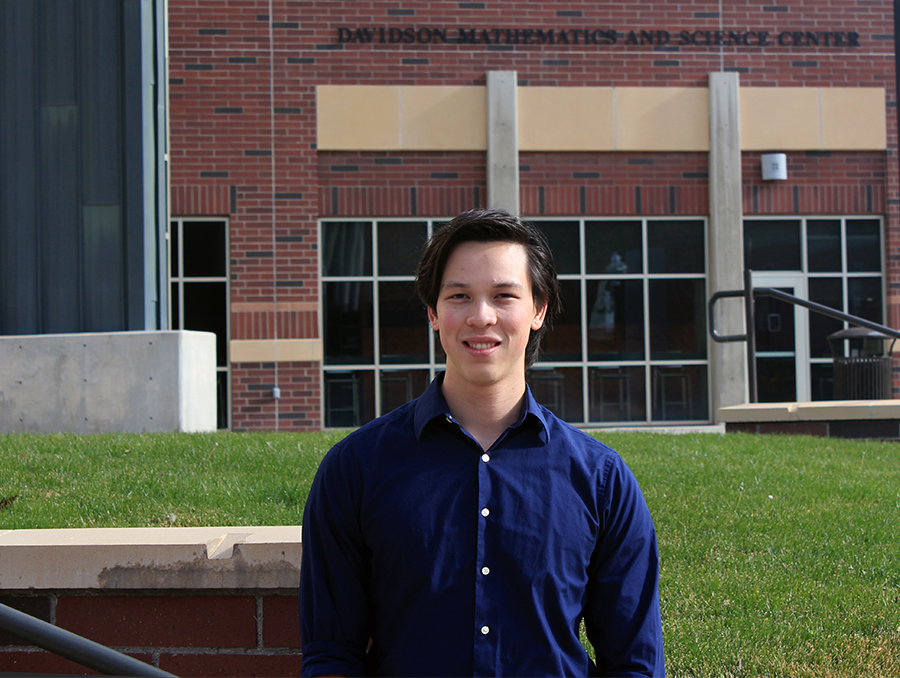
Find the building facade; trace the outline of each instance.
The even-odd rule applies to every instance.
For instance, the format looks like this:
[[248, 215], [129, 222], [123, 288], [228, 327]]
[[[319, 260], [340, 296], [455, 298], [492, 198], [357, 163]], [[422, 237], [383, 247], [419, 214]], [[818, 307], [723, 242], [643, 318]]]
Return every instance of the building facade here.
[[[416, 396], [442, 367], [443, 354], [412, 291], [417, 251], [429, 234], [459, 212], [477, 206], [503, 206], [536, 223], [547, 234], [558, 265], [565, 307], [545, 341], [542, 358], [527, 377], [538, 398], [566, 420], [581, 426], [709, 423], [719, 407], [747, 402], [746, 345], [711, 342], [707, 303], [714, 291], [742, 289], [745, 267], [756, 285], [774, 287], [896, 328], [898, 321], [898, 190], [895, 54], [892, 3], [881, 0], [680, 3], [399, 1], [168, 0], [172, 327], [215, 330], [219, 338], [220, 427], [295, 430], [358, 425]], [[843, 325], [773, 301], [759, 305], [756, 327], [759, 400], [830, 400], [832, 356], [827, 336]], [[722, 334], [743, 333], [743, 310], [736, 299], [719, 305], [713, 321]], [[762, 168], [772, 157], [786, 178], [763, 178]]]

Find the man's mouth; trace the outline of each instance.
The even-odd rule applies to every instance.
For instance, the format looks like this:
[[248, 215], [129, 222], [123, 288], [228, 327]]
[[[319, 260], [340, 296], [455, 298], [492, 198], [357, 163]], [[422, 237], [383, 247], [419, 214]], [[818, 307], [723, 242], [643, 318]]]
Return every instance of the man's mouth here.
[[491, 348], [499, 344], [496, 342], [487, 343], [475, 342], [465, 342], [467, 346], [475, 350], [483, 350]]

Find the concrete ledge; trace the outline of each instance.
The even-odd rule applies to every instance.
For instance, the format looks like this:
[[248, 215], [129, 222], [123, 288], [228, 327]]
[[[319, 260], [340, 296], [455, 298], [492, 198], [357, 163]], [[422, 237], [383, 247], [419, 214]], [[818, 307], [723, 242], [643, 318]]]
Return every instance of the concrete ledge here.
[[55, 589], [145, 590], [160, 589], [277, 589], [296, 590], [299, 582], [301, 547], [301, 526], [277, 527], [233, 527], [13, 530], [0, 533], [0, 590]]
[[725, 424], [726, 432], [739, 432], [769, 434], [777, 433], [861, 439], [900, 440], [900, 400], [867, 400], [863, 401], [835, 401], [767, 403], [747, 404], [720, 408], [718, 412], [719, 420]]
[[720, 408], [718, 412], [719, 420], [726, 423], [788, 421], [874, 420], [900, 419], [900, 400], [872, 400], [868, 401], [822, 401], [812, 402], [754, 403]]

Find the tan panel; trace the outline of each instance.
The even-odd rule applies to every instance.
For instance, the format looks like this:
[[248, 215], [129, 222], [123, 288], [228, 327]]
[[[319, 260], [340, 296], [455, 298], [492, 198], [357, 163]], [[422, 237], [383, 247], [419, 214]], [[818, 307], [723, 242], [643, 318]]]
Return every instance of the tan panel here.
[[709, 113], [708, 90], [704, 88], [650, 87], [622, 87], [615, 90], [616, 104], [615, 114], [616, 140], [616, 151], [709, 151]]
[[518, 117], [519, 149], [524, 151], [614, 151], [614, 97], [612, 88], [598, 87], [519, 87], [518, 92]]
[[486, 115], [485, 88], [474, 86], [405, 86], [401, 88], [400, 141], [402, 150], [459, 150], [484, 151], [486, 147]]
[[740, 88], [740, 125], [741, 147], [743, 151], [761, 151], [818, 150], [820, 146], [820, 135], [818, 93], [817, 88]]
[[395, 150], [400, 148], [400, 88], [391, 86], [344, 86], [318, 85], [317, 90], [317, 149], [322, 150]]
[[277, 341], [273, 340], [231, 340], [230, 345], [230, 357], [231, 363], [255, 362], [322, 362], [323, 348], [322, 339], [312, 339], [282, 339]]
[[821, 150], [883, 150], [887, 148], [885, 92], [883, 88], [823, 88], [819, 90], [821, 107]]

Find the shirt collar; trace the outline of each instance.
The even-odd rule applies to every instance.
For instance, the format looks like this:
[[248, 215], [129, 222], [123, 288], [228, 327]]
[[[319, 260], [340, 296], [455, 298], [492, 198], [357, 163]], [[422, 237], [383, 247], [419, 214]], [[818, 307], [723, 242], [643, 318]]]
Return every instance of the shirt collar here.
[[[438, 374], [425, 391], [416, 402], [414, 419], [415, 433], [417, 440], [421, 440], [425, 429], [435, 420], [451, 418], [451, 414], [440, 387], [444, 376], [443, 372]], [[547, 411], [536, 402], [529, 388], [526, 384], [525, 405], [522, 415], [509, 429], [516, 429], [527, 423], [532, 423], [539, 428], [538, 436], [545, 445], [548, 441], [548, 432]]]

